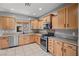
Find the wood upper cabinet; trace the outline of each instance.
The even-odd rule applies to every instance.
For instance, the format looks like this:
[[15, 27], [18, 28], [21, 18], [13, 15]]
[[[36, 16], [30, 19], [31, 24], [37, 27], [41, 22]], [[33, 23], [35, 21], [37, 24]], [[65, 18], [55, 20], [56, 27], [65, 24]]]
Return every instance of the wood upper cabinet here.
[[31, 20], [32, 29], [38, 29], [39, 24], [37, 23], [39, 23], [38, 20], [39, 19], [33, 19], [35, 20]]
[[48, 51], [52, 54], [54, 54], [54, 40], [52, 39], [48, 39]]
[[38, 27], [39, 29], [43, 29], [43, 20], [39, 20], [38, 23]]
[[62, 8], [58, 10], [58, 23], [59, 29], [65, 29], [66, 27], [66, 8]]
[[9, 44], [8, 37], [0, 37], [0, 48], [8, 48], [9, 46]]
[[58, 29], [58, 17], [59, 16], [56, 15], [52, 16], [52, 29]]
[[63, 55], [66, 56], [76, 56], [78, 51], [77, 52], [77, 47], [73, 45], [66, 43], [64, 43], [63, 50]]
[[63, 54], [62, 50], [63, 46], [63, 43], [60, 41], [55, 40], [54, 43], [54, 51], [53, 52], [55, 56], [62, 56]]
[[12, 17], [4, 16], [0, 16], [0, 28], [3, 29], [15, 29], [15, 19]]
[[77, 29], [78, 27], [78, 4], [74, 4], [76, 3], [72, 4], [66, 7], [62, 8], [58, 10], [58, 24], [60, 29]]
[[52, 24], [52, 18], [53, 14], [50, 14], [48, 15], [41, 18], [40, 18], [39, 22], [40, 20], [39, 26], [42, 26], [39, 28], [43, 29], [44, 25], [47, 23]]
[[73, 29], [77, 29], [78, 27], [78, 4], [77, 3], [75, 4], [76, 3], [72, 4], [71, 5], [67, 7], [67, 11], [66, 16], [68, 16], [67, 20], [66, 24], [67, 22], [67, 28]]

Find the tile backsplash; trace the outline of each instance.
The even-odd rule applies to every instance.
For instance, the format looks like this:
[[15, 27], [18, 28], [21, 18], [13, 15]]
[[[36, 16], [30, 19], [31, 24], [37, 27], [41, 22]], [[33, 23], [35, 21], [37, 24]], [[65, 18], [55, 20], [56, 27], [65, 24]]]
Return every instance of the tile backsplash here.
[[56, 29], [55, 32], [55, 36], [57, 36], [70, 39], [74, 40], [78, 40], [78, 29], [73, 30], [71, 29]]

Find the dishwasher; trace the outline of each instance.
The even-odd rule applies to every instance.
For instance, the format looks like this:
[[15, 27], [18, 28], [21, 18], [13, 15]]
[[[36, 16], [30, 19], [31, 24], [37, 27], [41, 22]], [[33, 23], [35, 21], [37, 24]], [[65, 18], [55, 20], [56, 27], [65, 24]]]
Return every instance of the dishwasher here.
[[18, 35], [11, 35], [13, 36], [9, 36], [9, 47], [13, 47], [18, 46]]

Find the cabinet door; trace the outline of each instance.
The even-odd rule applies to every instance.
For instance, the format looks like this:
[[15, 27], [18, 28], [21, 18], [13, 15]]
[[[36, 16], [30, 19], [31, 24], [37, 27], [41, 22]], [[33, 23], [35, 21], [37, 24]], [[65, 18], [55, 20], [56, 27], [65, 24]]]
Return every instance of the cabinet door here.
[[63, 54], [65, 56], [76, 56], [77, 52], [76, 54], [77, 51], [76, 46], [66, 43], [64, 43]]
[[67, 13], [68, 18], [67, 21], [68, 19], [67, 27], [71, 29], [77, 29], [78, 27], [78, 4], [70, 4], [72, 5], [68, 6], [68, 15]]
[[52, 29], [58, 29], [58, 16], [52, 16]]
[[1, 41], [1, 48], [8, 48], [9, 47], [8, 38], [9, 37], [3, 37]]
[[63, 9], [58, 10], [58, 24], [60, 29], [65, 29], [66, 27], [66, 8], [61, 8]]
[[0, 19], [0, 27], [3, 29], [15, 29], [15, 22], [13, 17], [1, 16]]
[[0, 29], [2, 29], [3, 21], [2, 19], [4, 18], [0, 17]]
[[39, 24], [38, 28], [39, 26], [39, 29], [43, 29], [43, 21], [41, 20], [40, 19], [38, 24]]
[[38, 21], [37, 19], [34, 20], [31, 21], [32, 27], [32, 29], [38, 29], [38, 24], [39, 26]]
[[37, 40], [37, 44], [40, 44], [40, 37], [38, 35]]
[[0, 38], [0, 50], [1, 48], [1, 39], [3, 38]]
[[59, 41], [57, 41], [55, 39], [54, 44], [54, 55], [58, 56], [62, 56], [62, 49], [63, 45], [62, 47], [63, 43]]
[[10, 18], [8, 22], [9, 24], [9, 28], [11, 29], [15, 29], [15, 19], [14, 18]]
[[53, 54], [54, 44], [54, 40], [52, 39], [48, 39], [48, 51]]
[[25, 36], [21, 35], [19, 37], [19, 45], [24, 45], [25, 44], [24, 37]]
[[36, 36], [38, 35], [34, 35], [34, 39], [37, 44], [38, 37]]
[[30, 35], [30, 43], [33, 43], [34, 41], [34, 35]]
[[28, 44], [31, 43], [30, 36], [28, 36], [24, 35], [24, 44]]

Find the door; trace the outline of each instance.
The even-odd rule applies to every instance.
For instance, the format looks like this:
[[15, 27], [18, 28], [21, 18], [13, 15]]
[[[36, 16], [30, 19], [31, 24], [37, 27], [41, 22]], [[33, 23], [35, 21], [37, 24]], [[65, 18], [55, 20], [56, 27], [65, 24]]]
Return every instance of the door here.
[[1, 41], [1, 48], [8, 48], [9, 46], [9, 44], [8, 37], [3, 37]]
[[56, 15], [54, 16], [52, 16], [52, 29], [58, 29], [58, 16]]
[[25, 41], [24, 40], [24, 35], [20, 35], [19, 38], [19, 45], [24, 45]]
[[52, 39], [48, 39], [48, 51], [53, 54], [54, 46], [54, 40]]
[[67, 28], [73, 29], [77, 29], [78, 27], [78, 4], [72, 4], [69, 6], [68, 7], [67, 11], [68, 9], [68, 15], [67, 13], [68, 19], [66, 20], [68, 20], [67, 24]]
[[66, 8], [62, 8], [58, 10], [58, 21], [59, 29], [65, 29], [66, 27]]
[[77, 55], [77, 51], [76, 46], [66, 43], [64, 43], [63, 54], [65, 56], [76, 56]]
[[63, 54], [62, 49], [63, 45], [62, 47], [63, 43], [60, 41], [56, 41], [55, 39], [54, 44], [54, 52], [53, 52], [55, 56], [62, 56]]

